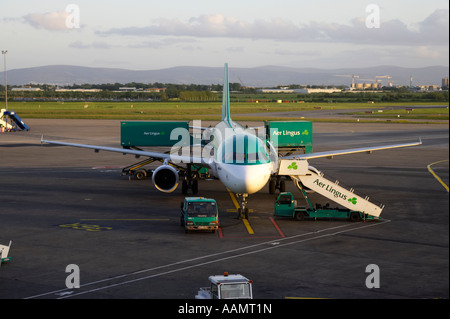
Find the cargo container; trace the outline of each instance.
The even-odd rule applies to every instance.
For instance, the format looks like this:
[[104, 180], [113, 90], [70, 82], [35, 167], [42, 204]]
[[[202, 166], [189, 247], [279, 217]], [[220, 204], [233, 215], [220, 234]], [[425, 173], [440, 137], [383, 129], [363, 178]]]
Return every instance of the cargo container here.
[[302, 149], [304, 153], [312, 153], [313, 149], [312, 122], [308, 121], [265, 121], [266, 134], [269, 141], [278, 149]]
[[[126, 147], [153, 146], [172, 146], [176, 144], [179, 146], [187, 146], [192, 141], [189, 132], [189, 122], [164, 122], [142, 121], [121, 121], [121, 146]], [[176, 135], [176, 139], [171, 140], [171, 134], [173, 130], [179, 128], [184, 129], [187, 134], [186, 136]]]

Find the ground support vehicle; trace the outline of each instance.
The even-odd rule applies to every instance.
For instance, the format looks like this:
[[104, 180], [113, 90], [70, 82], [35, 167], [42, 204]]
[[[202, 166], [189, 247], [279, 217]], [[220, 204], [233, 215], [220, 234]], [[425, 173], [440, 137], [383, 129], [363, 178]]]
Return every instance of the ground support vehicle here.
[[210, 282], [210, 287], [200, 288], [200, 289], [194, 299], [253, 299], [252, 286], [252, 281], [243, 276], [239, 274], [229, 274], [225, 271], [224, 275], [215, 275], [208, 278]]
[[[312, 153], [313, 149], [313, 145], [312, 122], [308, 121], [265, 121], [264, 125], [266, 133], [266, 139], [273, 147], [272, 151], [276, 150], [279, 157], [288, 156], [298, 154], [305, 154]], [[284, 192], [286, 188], [286, 180], [290, 180], [288, 176], [278, 175], [273, 175], [269, 181], [269, 193], [274, 194], [277, 189], [281, 192]]]
[[202, 230], [214, 232], [218, 229], [219, 225], [218, 218], [218, 209], [216, 201], [213, 199], [201, 197], [186, 197], [184, 201], [181, 204], [181, 209], [180, 224], [184, 227], [186, 232], [192, 231], [193, 230], [198, 231]]
[[280, 193], [275, 203], [274, 211], [274, 215], [278, 217], [288, 217], [300, 221], [306, 219], [319, 219], [324, 218], [347, 219], [351, 221], [370, 220], [379, 219], [379, 217], [372, 216], [361, 212], [345, 208], [331, 208], [328, 204], [323, 207], [317, 203], [314, 208], [308, 197], [306, 192], [303, 190], [308, 206], [297, 206], [297, 202], [294, 197], [290, 192], [286, 192]]
[[0, 245], [0, 267], [2, 263], [3, 262], [10, 261], [12, 257], [8, 256], [9, 252], [12, 242], [13, 241], [10, 241], [8, 246], [4, 245]]
[[9, 111], [6, 109], [0, 109], [0, 133], [3, 132], [24, 131], [29, 131], [30, 129], [18, 115], [13, 111]]

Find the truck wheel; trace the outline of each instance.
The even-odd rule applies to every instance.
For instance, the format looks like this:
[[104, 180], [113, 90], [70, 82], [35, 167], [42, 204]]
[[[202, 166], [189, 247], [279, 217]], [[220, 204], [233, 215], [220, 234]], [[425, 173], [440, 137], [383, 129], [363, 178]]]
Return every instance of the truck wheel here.
[[355, 222], [359, 222], [361, 219], [360, 213], [356, 212], [352, 212], [350, 215], [350, 221]]
[[303, 221], [305, 216], [304, 216], [303, 212], [296, 212], [294, 217], [295, 219], [295, 220], [299, 221]]
[[269, 194], [273, 194], [275, 193], [276, 185], [276, 181], [272, 178], [271, 180], [270, 178], [269, 185]]

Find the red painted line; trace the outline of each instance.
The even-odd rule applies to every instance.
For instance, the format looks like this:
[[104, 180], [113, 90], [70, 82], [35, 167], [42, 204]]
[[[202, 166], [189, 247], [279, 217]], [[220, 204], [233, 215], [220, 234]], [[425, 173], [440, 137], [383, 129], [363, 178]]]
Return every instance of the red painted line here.
[[219, 238], [223, 239], [223, 234], [222, 229], [220, 224], [220, 220], [218, 218], [218, 228]]
[[275, 221], [271, 216], [270, 218], [269, 218], [279, 233], [282, 238], [286, 237], [279, 227]]

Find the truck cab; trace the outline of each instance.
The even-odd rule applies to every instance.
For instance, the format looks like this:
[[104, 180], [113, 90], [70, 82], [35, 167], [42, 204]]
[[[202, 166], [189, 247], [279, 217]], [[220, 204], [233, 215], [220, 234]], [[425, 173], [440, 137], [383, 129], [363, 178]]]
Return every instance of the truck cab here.
[[213, 232], [218, 229], [218, 206], [215, 200], [213, 199], [201, 197], [186, 197], [184, 201], [181, 204], [181, 209], [180, 224], [184, 227], [186, 232], [193, 230], [205, 230]]
[[290, 192], [283, 192], [279, 194], [279, 195], [275, 203], [275, 216], [295, 218], [295, 219], [300, 220], [304, 219], [305, 214], [307, 210], [306, 207], [297, 207], [297, 202], [294, 197]]
[[210, 287], [200, 288], [197, 295], [196, 294], [195, 299], [253, 299], [252, 288], [252, 281], [243, 276], [239, 274], [229, 275], [226, 271], [223, 275], [215, 275], [208, 278], [210, 282]]

